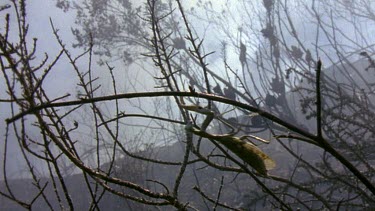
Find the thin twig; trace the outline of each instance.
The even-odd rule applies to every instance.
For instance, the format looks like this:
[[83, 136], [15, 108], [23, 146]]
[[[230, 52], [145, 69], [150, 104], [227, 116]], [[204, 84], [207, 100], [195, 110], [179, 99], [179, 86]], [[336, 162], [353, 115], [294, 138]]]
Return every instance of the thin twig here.
[[317, 127], [317, 134], [318, 138], [321, 138], [322, 136], [322, 114], [321, 93], [321, 88], [320, 77], [321, 73], [322, 63], [320, 59], [319, 58], [317, 62], [316, 73], [316, 91], [317, 95], [316, 99], [317, 117], [316, 121]]

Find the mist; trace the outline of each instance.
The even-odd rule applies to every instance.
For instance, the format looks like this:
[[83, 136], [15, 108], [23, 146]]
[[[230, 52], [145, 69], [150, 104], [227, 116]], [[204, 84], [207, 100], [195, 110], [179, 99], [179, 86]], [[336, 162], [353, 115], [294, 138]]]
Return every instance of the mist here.
[[299, 1], [260, 0], [256, 1], [183, 1], [161, 0], [135, 1], [128, 0], [46, 1], [30, 1], [0, 2], [0, 64], [2, 72], [0, 80], [0, 131], [3, 138], [0, 149], [0, 210], [28, 209], [51, 210], [61, 209], [96, 210], [274, 210], [365, 210], [375, 207], [374, 158], [374, 60], [375, 4], [365, 0], [355, 1]]

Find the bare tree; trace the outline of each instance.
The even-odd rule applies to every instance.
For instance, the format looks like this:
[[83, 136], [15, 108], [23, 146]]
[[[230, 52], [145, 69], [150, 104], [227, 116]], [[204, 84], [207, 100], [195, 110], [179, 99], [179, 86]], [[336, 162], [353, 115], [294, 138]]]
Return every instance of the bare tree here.
[[[266, 0], [253, 2], [241, 1], [235, 4], [214, 5], [210, 2], [198, 1], [197, 6], [188, 11], [180, 1], [165, 1], [149, 0], [137, 8], [129, 1], [85, 1], [80, 4], [59, 0], [56, 5], [65, 10], [76, 9], [79, 28], [72, 30], [77, 39], [76, 47], [84, 51], [75, 57], [70, 51], [51, 20], [51, 24], [60, 52], [51, 60], [48, 55], [38, 64], [36, 56], [38, 41], [28, 37], [27, 7], [24, 1], [11, 1], [0, 9], [5, 18], [0, 37], [0, 63], [8, 97], [1, 100], [11, 112], [6, 122], [4, 148], [2, 159], [4, 183], [0, 188], [1, 196], [28, 209], [39, 207], [54, 209], [109, 209], [124, 205], [131, 209], [143, 209], [156, 208], [185, 210], [192, 209], [226, 209], [237, 210], [263, 208], [288, 210], [301, 209], [362, 209], [374, 206], [375, 187], [372, 181], [374, 177], [373, 138], [372, 72], [373, 66], [371, 37], [361, 28], [361, 24], [372, 27], [374, 5], [368, 1], [353, 3], [349, 1], [278, 1]], [[44, 86], [55, 65], [64, 56], [75, 72], [79, 87], [76, 95], [51, 96]], [[15, 183], [7, 174], [9, 141], [19, 142], [20, 155], [27, 164], [31, 182], [36, 190], [25, 196], [17, 190]], [[126, 81], [135, 92], [120, 93], [117, 68], [110, 65], [119, 58], [132, 67], [141, 67], [155, 79], [155, 90], [140, 92], [138, 80], [127, 76]], [[220, 29], [221, 63], [208, 65], [212, 54], [194, 20]], [[92, 67], [97, 55], [111, 82], [110, 92], [101, 86], [100, 74]], [[38, 171], [33, 159], [44, 161], [47, 175]], [[10, 37], [12, 19], [17, 23], [17, 37]], [[121, 198], [122, 203], [110, 204], [108, 198]], [[87, 63], [87, 70], [82, 70], [78, 64], [83, 61]], [[341, 26], [352, 27], [355, 33], [350, 34]], [[303, 28], [305, 22], [315, 30], [309, 31]], [[305, 31], [312, 36], [301, 36]]]

